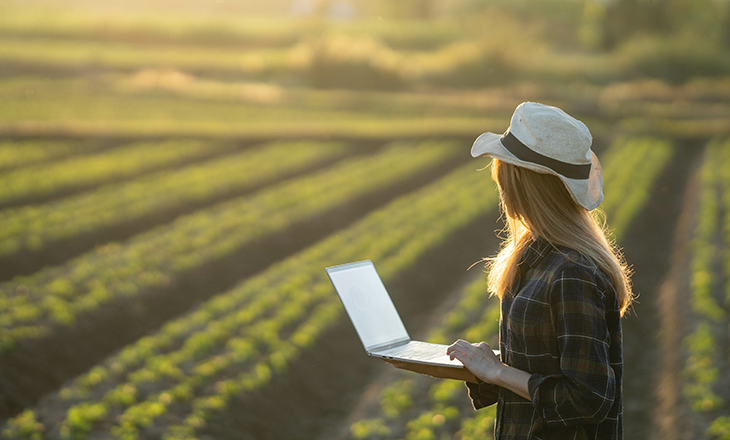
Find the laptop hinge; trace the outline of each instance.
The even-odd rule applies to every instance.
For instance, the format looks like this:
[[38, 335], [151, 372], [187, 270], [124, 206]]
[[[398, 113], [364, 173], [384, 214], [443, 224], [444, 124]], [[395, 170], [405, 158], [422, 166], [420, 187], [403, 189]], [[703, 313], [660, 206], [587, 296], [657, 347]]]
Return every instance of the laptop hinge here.
[[411, 341], [410, 338], [406, 338], [408, 339], [403, 339], [393, 342], [384, 344], [374, 347], [370, 348], [369, 351], [379, 351], [388, 350], [388, 349], [403, 345]]

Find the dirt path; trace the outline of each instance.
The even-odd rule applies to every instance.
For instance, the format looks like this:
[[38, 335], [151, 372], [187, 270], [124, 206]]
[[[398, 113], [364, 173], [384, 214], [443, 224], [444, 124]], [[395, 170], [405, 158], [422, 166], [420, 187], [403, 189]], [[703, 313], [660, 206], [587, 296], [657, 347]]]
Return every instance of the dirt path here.
[[654, 397], [657, 402], [652, 419], [651, 439], [674, 440], [693, 438], [688, 421], [691, 416], [689, 407], [682, 398], [681, 391], [683, 387], [680, 376], [686, 354], [682, 348], [682, 340], [688, 332], [688, 323], [681, 310], [688, 310], [689, 274], [689, 244], [695, 224], [699, 186], [697, 175], [699, 161], [695, 160], [691, 169], [672, 246], [670, 266], [666, 278], [659, 288], [657, 309], [659, 322], [658, 344], [661, 355], [655, 382]]

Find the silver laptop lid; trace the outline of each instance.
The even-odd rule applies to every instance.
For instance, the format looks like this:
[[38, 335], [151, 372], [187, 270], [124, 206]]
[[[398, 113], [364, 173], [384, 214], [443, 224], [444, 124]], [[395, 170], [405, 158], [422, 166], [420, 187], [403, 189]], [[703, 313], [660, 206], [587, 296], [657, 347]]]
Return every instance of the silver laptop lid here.
[[377, 348], [403, 341], [408, 342], [410, 338], [393, 303], [371, 261], [363, 261], [325, 268], [336, 290], [367, 352], [371, 351]]

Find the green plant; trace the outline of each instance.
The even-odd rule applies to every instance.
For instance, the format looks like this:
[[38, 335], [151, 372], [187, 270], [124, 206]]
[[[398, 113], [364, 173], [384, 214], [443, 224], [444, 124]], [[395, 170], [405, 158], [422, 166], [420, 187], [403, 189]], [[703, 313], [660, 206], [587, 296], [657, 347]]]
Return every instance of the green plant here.
[[168, 286], [177, 275], [209, 261], [229, 254], [239, 247], [261, 236], [275, 232], [299, 220], [315, 215], [354, 197], [386, 186], [405, 178], [456, 154], [456, 150], [447, 144], [423, 144], [416, 146], [404, 144], [394, 145], [380, 153], [336, 166], [313, 175], [286, 180], [254, 194], [231, 200], [186, 216], [179, 217], [175, 222], [136, 236], [124, 243], [111, 243], [72, 260], [62, 266], [45, 269], [29, 277], [25, 277], [0, 285], [5, 295], [0, 298], [0, 343], [7, 347], [24, 338], [41, 336], [55, 325], [73, 325], [78, 315], [92, 312], [104, 304], [120, 298], [133, 297], [151, 289]]
[[347, 150], [341, 144], [295, 142], [291, 143], [276, 143], [199, 164], [189, 166], [173, 172], [164, 171], [123, 183], [106, 185], [90, 192], [44, 204], [7, 209], [0, 212], [0, 221], [4, 226], [0, 234], [0, 255], [8, 255], [23, 249], [39, 250], [52, 242], [94, 232], [166, 210], [173, 209], [223, 194], [247, 189], [272, 179], [328, 159], [341, 157]]
[[607, 221], [615, 239], [620, 240], [629, 224], [646, 202], [653, 189], [653, 184], [674, 154], [674, 147], [670, 142], [661, 139], [646, 137], [617, 139], [602, 159], [605, 193], [607, 195], [596, 213]]
[[[730, 182], [724, 177], [728, 174], [724, 170], [730, 163], [730, 156], [726, 154], [727, 145], [723, 145], [719, 139], [715, 139], [706, 146], [703, 164], [699, 172], [700, 188], [698, 219], [694, 234], [691, 251], [690, 301], [699, 323], [684, 340], [690, 354], [683, 372], [688, 381], [684, 388], [684, 394], [689, 398], [693, 411], [711, 412], [723, 406], [723, 400], [715, 391], [719, 370], [715, 361], [717, 348], [716, 323], [727, 323], [727, 315], [720, 306], [716, 297], [719, 276], [715, 271], [721, 249], [727, 248], [730, 242], [726, 232], [721, 233], [722, 228], [720, 224], [721, 194], [724, 200], [730, 200], [727, 195], [730, 190]], [[720, 234], [724, 235], [723, 240], [717, 240]], [[726, 273], [730, 266], [726, 265]]]
[[[174, 406], [183, 421], [166, 427], [167, 437], [191, 436], [217, 412], [224, 410], [232, 399], [267, 385], [274, 375], [285, 373], [288, 365], [304, 351], [314, 347], [323, 331], [331, 326], [341, 316], [342, 306], [332, 294], [330, 283], [320, 268], [337, 262], [361, 259], [365, 255], [383, 262], [381, 275], [386, 281], [399, 272], [413, 265], [419, 256], [447, 238], [451, 232], [496, 206], [496, 191], [484, 193], [485, 175], [474, 172], [473, 165], [468, 165], [433, 183], [370, 214], [360, 222], [277, 264], [233, 289], [210, 300], [188, 315], [167, 324], [158, 332], [127, 347], [88, 374], [95, 376], [82, 376], [60, 393], [68, 402], [67, 419], [87, 410], [89, 405], [101, 405], [120, 417], [113, 432], [120, 436], [135, 436]], [[396, 407], [402, 408], [403, 402], [397, 399]], [[69, 426], [69, 420], [59, 426]]]
[[37, 421], [35, 412], [31, 410], [26, 410], [10, 420], [2, 432], [3, 438], [13, 439], [36, 440], [42, 440], [45, 429], [44, 425]]
[[99, 184], [112, 180], [131, 176], [177, 164], [196, 158], [206, 157], [217, 151], [232, 150], [232, 146], [225, 143], [206, 143], [198, 141], [179, 141], [171, 140], [163, 142], [139, 142], [124, 147], [76, 157], [70, 157], [55, 163], [41, 163], [4, 173], [0, 177], [0, 203], [21, 202], [28, 198], [50, 195], [77, 187]]

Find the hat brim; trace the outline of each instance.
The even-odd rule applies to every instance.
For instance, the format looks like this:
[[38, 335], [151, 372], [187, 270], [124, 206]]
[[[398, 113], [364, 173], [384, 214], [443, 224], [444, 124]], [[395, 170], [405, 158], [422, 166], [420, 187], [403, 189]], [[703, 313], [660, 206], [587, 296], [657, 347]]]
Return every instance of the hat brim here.
[[563, 181], [575, 201], [589, 211], [598, 207], [602, 201], [604, 196], [602, 190], [602, 170], [596, 155], [591, 151], [592, 162], [590, 174], [588, 179], [573, 179], [564, 176], [543, 165], [525, 161], [518, 158], [505, 148], [500, 141], [502, 135], [488, 132], [479, 136], [474, 143], [471, 150], [472, 157], [487, 156], [495, 158], [501, 161], [532, 170], [539, 173], [556, 175]]

